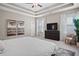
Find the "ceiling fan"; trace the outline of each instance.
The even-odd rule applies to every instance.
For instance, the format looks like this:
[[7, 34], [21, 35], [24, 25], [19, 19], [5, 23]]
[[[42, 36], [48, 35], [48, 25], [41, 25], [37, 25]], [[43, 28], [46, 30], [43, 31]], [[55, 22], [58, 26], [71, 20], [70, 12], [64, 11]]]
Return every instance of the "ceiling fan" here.
[[28, 4], [32, 4], [32, 8], [34, 8], [38, 6], [40, 7], [44, 7], [40, 4], [38, 3], [25, 3]]

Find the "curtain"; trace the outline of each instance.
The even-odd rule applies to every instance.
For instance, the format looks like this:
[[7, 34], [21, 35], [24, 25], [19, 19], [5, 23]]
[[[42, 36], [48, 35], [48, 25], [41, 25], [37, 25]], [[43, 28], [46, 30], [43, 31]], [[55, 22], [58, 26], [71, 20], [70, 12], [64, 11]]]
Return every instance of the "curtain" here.
[[43, 37], [44, 37], [45, 25], [45, 18], [37, 18], [36, 21], [36, 36]]

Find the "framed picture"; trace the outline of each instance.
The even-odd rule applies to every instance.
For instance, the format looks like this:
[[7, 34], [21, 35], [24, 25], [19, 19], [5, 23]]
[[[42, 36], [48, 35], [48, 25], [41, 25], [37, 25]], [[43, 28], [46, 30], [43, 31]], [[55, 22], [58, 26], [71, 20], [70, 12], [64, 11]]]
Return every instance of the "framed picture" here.
[[24, 35], [24, 21], [17, 21], [17, 35]]
[[7, 36], [13, 36], [20, 35], [24, 35], [24, 21], [20, 21], [12, 20], [9, 19], [7, 22]]
[[7, 36], [15, 36], [16, 34], [16, 21], [14, 20], [8, 20], [7, 23], [8, 27], [7, 25], [8, 28], [7, 29]]

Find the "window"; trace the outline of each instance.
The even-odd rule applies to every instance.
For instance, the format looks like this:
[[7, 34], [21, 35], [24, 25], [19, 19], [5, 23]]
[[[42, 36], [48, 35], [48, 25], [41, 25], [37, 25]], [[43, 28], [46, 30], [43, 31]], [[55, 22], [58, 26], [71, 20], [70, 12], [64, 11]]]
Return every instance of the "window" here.
[[67, 34], [75, 34], [75, 27], [73, 21], [73, 16], [69, 16], [68, 18], [67, 16], [66, 25], [66, 30]]

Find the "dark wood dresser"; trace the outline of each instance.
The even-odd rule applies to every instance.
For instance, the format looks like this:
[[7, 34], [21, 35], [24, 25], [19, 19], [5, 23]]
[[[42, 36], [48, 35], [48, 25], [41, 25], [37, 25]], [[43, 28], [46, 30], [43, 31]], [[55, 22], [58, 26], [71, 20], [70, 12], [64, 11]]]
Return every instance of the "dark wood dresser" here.
[[55, 40], [59, 41], [60, 39], [60, 32], [57, 30], [46, 30], [45, 33], [45, 38], [53, 40]]

